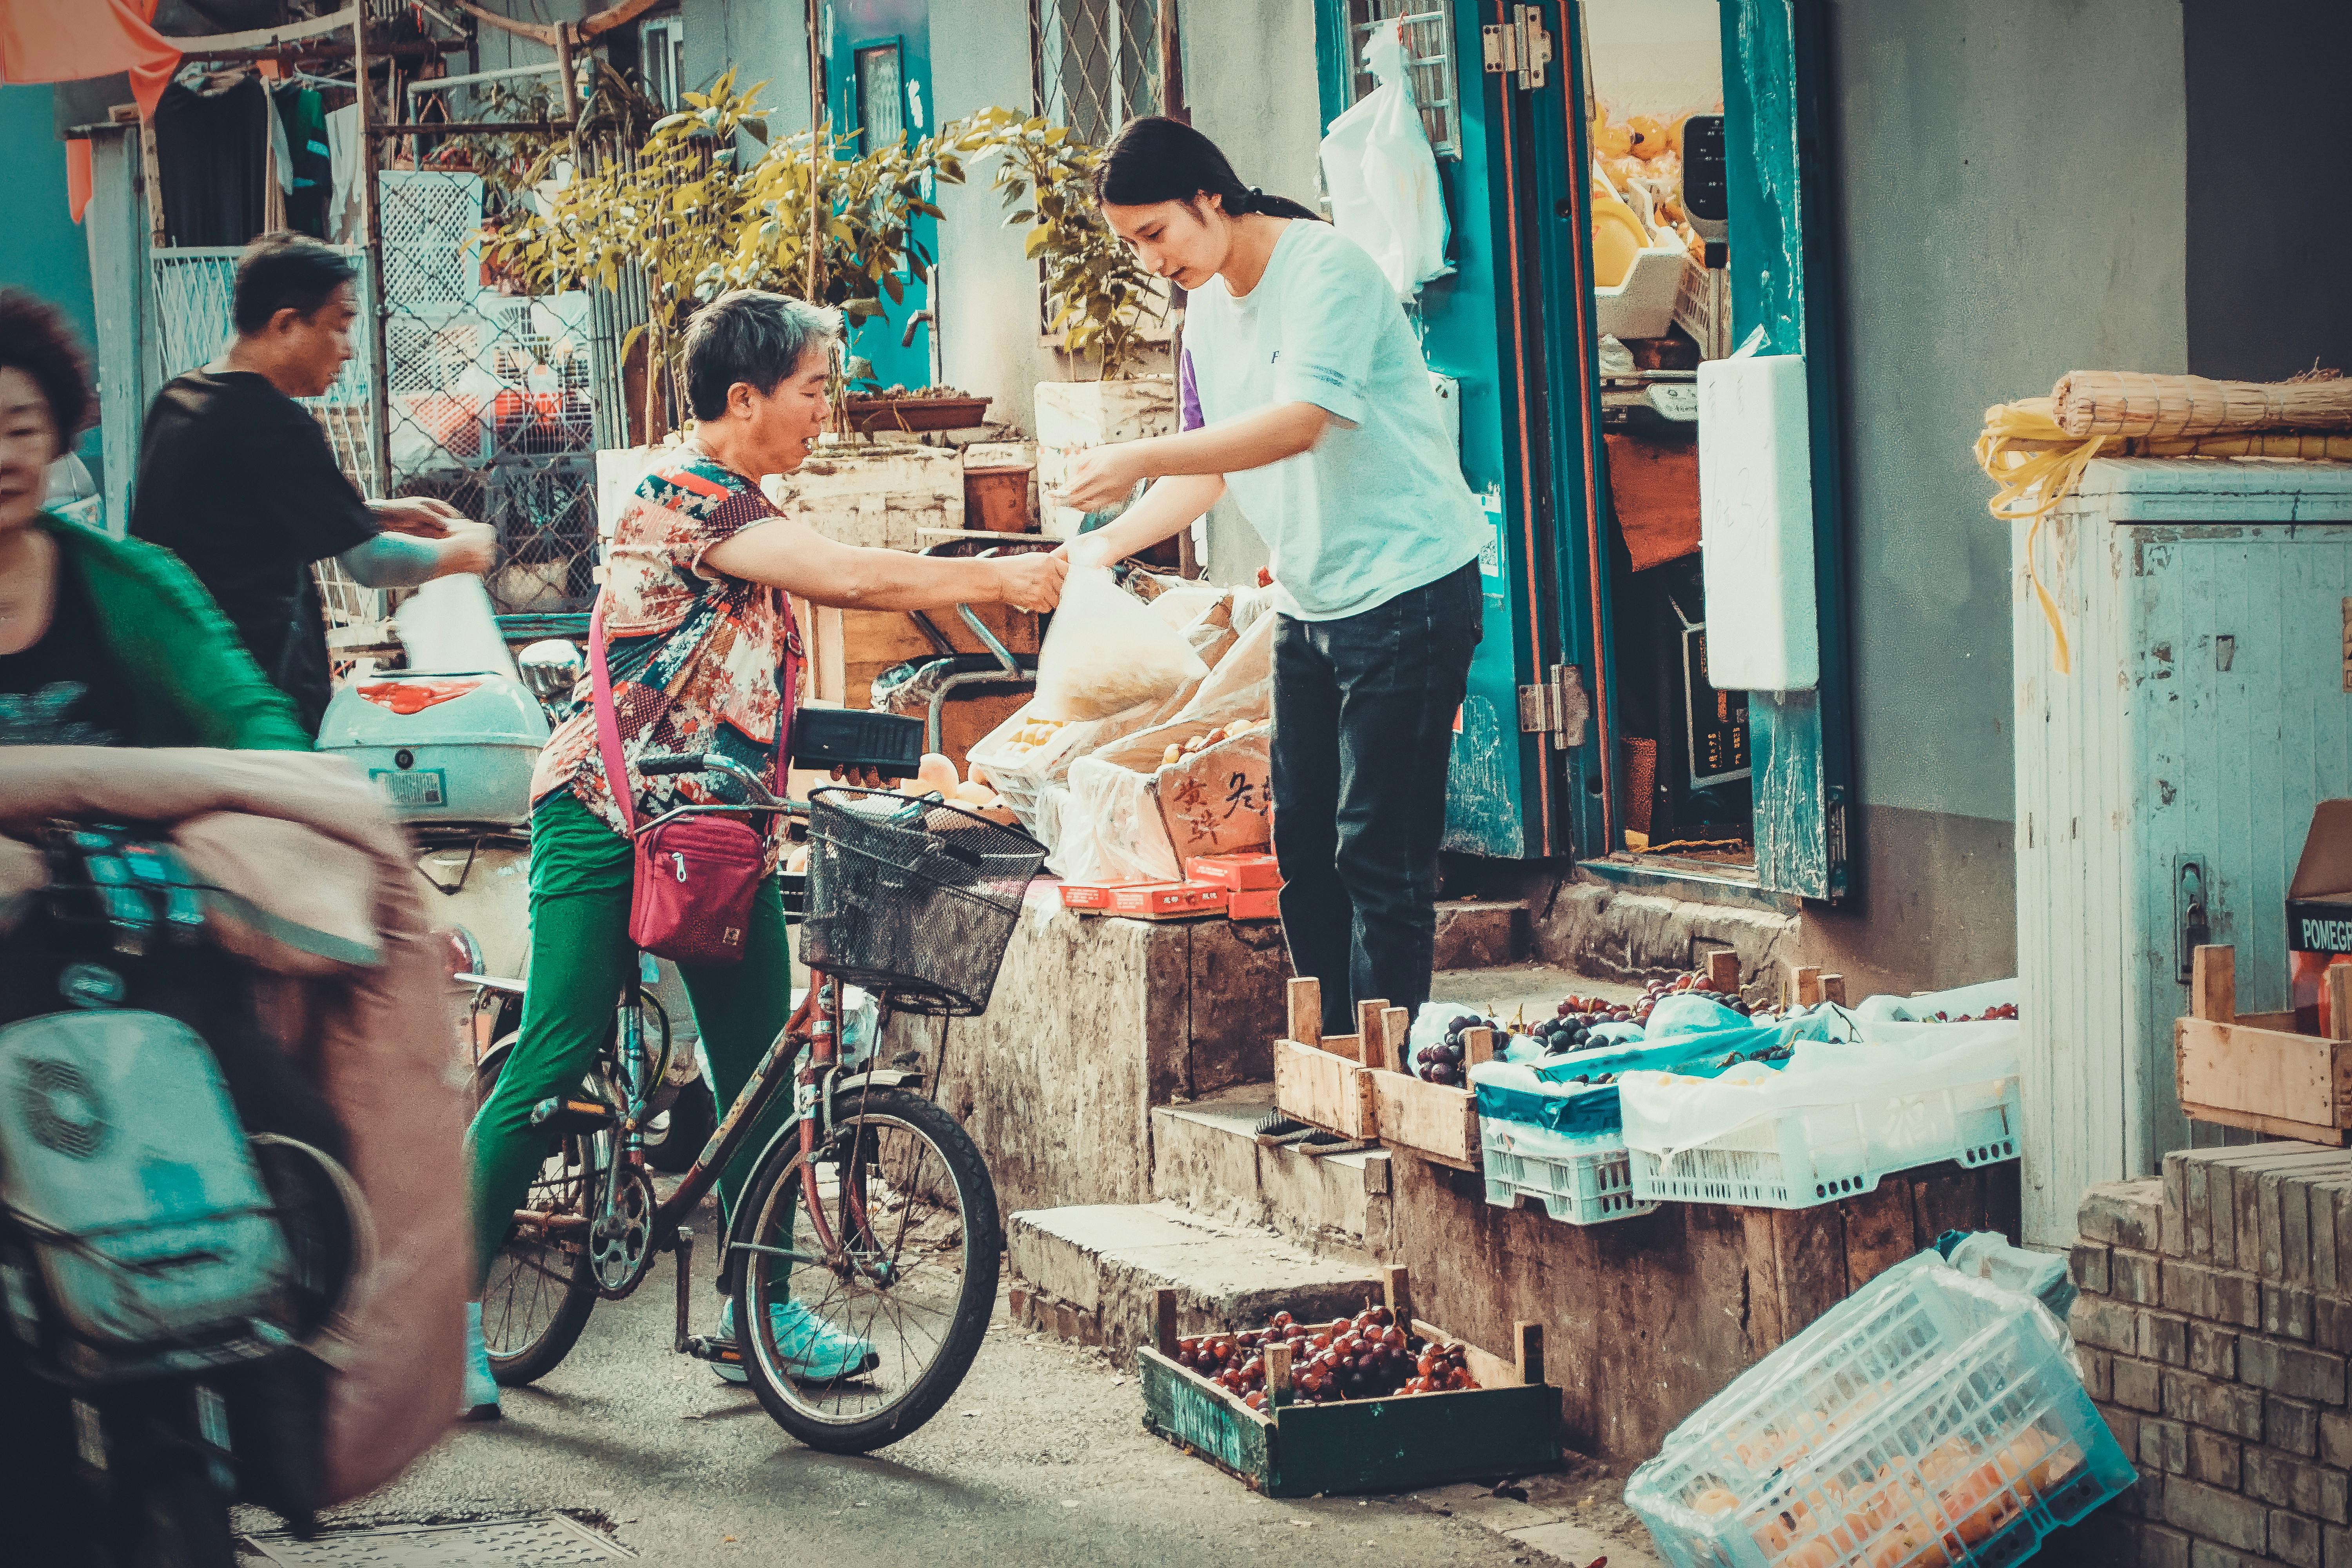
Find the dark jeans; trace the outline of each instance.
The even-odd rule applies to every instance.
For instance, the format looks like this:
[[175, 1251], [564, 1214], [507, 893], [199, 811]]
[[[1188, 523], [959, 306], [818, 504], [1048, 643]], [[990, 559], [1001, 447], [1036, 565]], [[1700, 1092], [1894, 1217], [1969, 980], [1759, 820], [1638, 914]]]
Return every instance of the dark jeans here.
[[1274, 721], [1271, 756], [1275, 847], [1285, 883], [1279, 903], [1294, 971], [1321, 981], [1325, 1033], [1352, 1034], [1354, 1002], [1377, 998], [1417, 1013], [1431, 986], [1439, 848], [1443, 838], [1453, 724], [1465, 697], [1467, 669], [1482, 628], [1479, 566], [1473, 561], [1455, 573], [1361, 614], [1334, 621], [1278, 620], [1274, 644]]

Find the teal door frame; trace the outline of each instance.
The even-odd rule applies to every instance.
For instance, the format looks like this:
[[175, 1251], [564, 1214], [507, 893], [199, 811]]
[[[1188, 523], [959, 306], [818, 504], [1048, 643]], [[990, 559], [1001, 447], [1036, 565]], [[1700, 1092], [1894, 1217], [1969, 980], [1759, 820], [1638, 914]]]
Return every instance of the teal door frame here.
[[[929, 0], [834, 0], [824, 8], [832, 20], [825, 70], [828, 116], [836, 135], [864, 135], [856, 60], [860, 50], [890, 46], [898, 49], [900, 77], [900, 113], [908, 137], [918, 139], [938, 129], [929, 73]], [[919, 322], [910, 343], [900, 343], [909, 316], [929, 307], [930, 290], [925, 279], [909, 271], [898, 280], [902, 298], [882, 297], [883, 312], [852, 331], [848, 351], [872, 363], [877, 385], [921, 388], [930, 384], [932, 322]], [[937, 220], [918, 214], [909, 224], [909, 241], [926, 273], [937, 257]]]
[[[1483, 568], [1484, 637], [1474, 661], [1450, 777], [1446, 848], [1506, 860], [1563, 855], [1586, 838], [1590, 803], [1565, 771], [1547, 734], [1522, 731], [1520, 693], [1579, 655], [1563, 652], [1559, 619], [1552, 607], [1560, 590], [1553, 461], [1543, 373], [1541, 260], [1528, 243], [1534, 188], [1524, 147], [1526, 110], [1498, 94], [1481, 67], [1480, 35], [1488, 5], [1478, 0], [1440, 0], [1452, 11], [1460, 154], [1437, 165], [1451, 224], [1449, 257], [1456, 271], [1426, 284], [1412, 312], [1430, 367], [1458, 386], [1463, 473], [1496, 533]], [[1348, 107], [1354, 64], [1345, 0], [1317, 0], [1318, 83], [1325, 127]]]
[[[1835, 279], [1822, 128], [1826, 74], [1820, 45], [1822, 0], [1721, 0], [1734, 341], [1763, 325], [1769, 352], [1806, 356], [1822, 680], [1813, 692], [1749, 695], [1758, 888], [1776, 894], [1837, 900], [1848, 890], [1844, 811], [1850, 777], [1842, 495], [1834, 324]], [[1599, 415], [1598, 331], [1591, 294], [1589, 146], [1582, 38], [1574, 0], [1543, 0], [1538, 8], [1556, 39], [1559, 100], [1524, 91], [1530, 115], [1546, 300], [1551, 303], [1547, 341], [1554, 385], [1552, 444], [1559, 454], [1563, 638], [1576, 662], [1594, 670], [1591, 743], [1570, 758], [1574, 792], [1599, 806], [1580, 814], [1579, 859], [1612, 868], [1624, 822], [1618, 746], [1612, 562], [1605, 543], [1612, 522]]]

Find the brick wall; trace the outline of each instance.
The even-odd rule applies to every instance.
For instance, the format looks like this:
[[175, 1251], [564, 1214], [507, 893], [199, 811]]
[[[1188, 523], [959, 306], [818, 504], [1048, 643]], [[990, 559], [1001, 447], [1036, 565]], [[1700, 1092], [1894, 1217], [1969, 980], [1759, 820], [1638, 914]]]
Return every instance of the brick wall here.
[[2352, 1568], [2352, 1411], [2347, 1411], [2347, 1352], [2352, 1352], [2352, 1152], [2285, 1142], [2169, 1154], [2161, 1178], [2094, 1187], [2083, 1202], [2072, 1266], [2082, 1292], [2071, 1315], [2090, 1391], [2143, 1479], [2078, 1535], [2079, 1558], [2158, 1568], [2226, 1568], [2273, 1562], [2302, 1568]]

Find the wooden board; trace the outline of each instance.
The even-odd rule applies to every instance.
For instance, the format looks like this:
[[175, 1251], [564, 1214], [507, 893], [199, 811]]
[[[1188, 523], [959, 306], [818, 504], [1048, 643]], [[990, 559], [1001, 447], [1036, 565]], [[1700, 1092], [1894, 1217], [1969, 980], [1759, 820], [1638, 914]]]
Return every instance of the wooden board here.
[[1481, 1169], [1479, 1122], [1474, 1096], [1463, 1088], [1429, 1082], [1401, 1072], [1373, 1068], [1366, 1073], [1371, 1088], [1375, 1135], [1393, 1148], [1402, 1148], [1451, 1167], [1469, 1171]]
[[[1274, 1073], [1277, 1107], [1283, 1114], [1303, 1123], [1351, 1139], [1371, 1138], [1376, 1122], [1370, 1075], [1349, 1057], [1288, 1038], [1274, 1043]], [[1326, 1043], [1339, 1045], [1346, 1037]]]

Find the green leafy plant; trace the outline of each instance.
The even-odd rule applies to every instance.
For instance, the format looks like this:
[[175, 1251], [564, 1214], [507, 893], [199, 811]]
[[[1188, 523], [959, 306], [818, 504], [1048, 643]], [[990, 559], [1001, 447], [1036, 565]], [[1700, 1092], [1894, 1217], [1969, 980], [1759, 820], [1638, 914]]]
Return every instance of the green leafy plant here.
[[961, 133], [971, 157], [997, 156], [992, 184], [1003, 196], [1009, 226], [1029, 226], [1024, 253], [1042, 263], [1046, 331], [1063, 332], [1066, 350], [1082, 361], [1092, 356], [1102, 379], [1114, 379], [1142, 357], [1148, 328], [1164, 321], [1169, 300], [1163, 285], [1145, 272], [1102, 217], [1094, 199], [1092, 179], [1102, 153], [1041, 117], [1024, 118], [1007, 110], [991, 107], [947, 129]]

